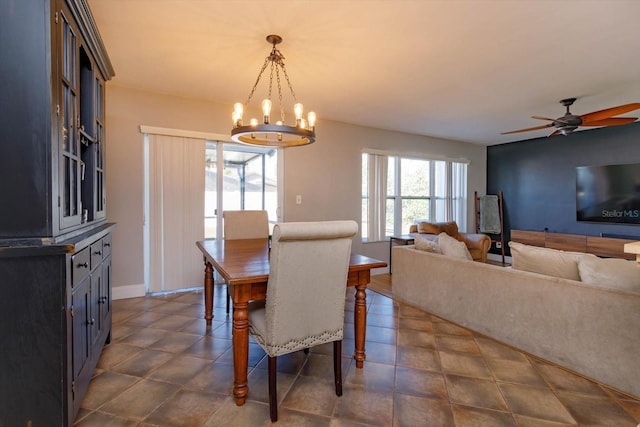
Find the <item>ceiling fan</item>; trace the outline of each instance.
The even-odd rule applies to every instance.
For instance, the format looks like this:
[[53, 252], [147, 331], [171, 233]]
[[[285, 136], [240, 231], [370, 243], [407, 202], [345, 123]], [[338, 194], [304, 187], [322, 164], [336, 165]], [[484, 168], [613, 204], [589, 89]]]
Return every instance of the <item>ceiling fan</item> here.
[[632, 103], [593, 112], [581, 115], [575, 115], [570, 112], [569, 108], [577, 98], [567, 98], [559, 102], [566, 107], [566, 112], [564, 116], [555, 119], [538, 116], [531, 116], [535, 119], [550, 121], [549, 124], [511, 131], [501, 133], [502, 135], [543, 129], [553, 127], [557, 128], [548, 137], [560, 134], [567, 135], [571, 133], [580, 126], [613, 126], [629, 124], [637, 120], [637, 117], [614, 117], [614, 116], [638, 109], [640, 109], [640, 103]]

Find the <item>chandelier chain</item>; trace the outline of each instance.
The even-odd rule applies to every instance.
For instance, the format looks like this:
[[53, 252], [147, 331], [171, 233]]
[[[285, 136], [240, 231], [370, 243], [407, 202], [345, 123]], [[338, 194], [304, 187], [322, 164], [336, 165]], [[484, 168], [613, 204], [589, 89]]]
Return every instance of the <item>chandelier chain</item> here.
[[[268, 93], [268, 99], [271, 100], [272, 91], [273, 79], [274, 66], [274, 62], [272, 60], [270, 68], [270, 75]], [[277, 71], [277, 65], [276, 68], [276, 73]]]
[[291, 83], [288, 75], [286, 71], [286, 67], [285, 69], [283, 65], [282, 69], [289, 88], [292, 96], [294, 100], [294, 102], [297, 102], [297, 99]]
[[285, 117], [284, 106], [282, 100], [282, 94], [281, 83], [279, 69], [277, 66], [276, 71], [276, 75], [278, 90], [279, 98], [280, 110], [280, 114], [282, 123], [285, 123]]
[[265, 60], [256, 80], [252, 89], [245, 103], [245, 105], [249, 105], [249, 103], [254, 93], [267, 66], [269, 62], [270, 58], [268, 56]]

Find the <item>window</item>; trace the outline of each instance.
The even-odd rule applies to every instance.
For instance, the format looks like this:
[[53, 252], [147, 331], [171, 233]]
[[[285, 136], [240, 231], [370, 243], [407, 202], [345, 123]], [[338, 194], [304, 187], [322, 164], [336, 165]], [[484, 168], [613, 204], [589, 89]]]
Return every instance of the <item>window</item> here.
[[467, 164], [462, 162], [383, 155], [372, 153], [362, 153], [362, 240], [375, 241], [384, 240], [392, 235], [406, 234], [411, 224], [421, 218], [432, 222], [447, 221], [456, 221], [461, 230], [466, 229], [466, 198]]

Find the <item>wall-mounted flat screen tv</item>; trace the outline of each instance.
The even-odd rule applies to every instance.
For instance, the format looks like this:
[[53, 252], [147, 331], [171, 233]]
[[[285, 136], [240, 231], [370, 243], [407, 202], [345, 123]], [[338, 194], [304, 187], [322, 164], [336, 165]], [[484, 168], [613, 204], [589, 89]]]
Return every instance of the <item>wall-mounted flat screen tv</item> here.
[[577, 220], [582, 221], [612, 223], [640, 224], [640, 163], [625, 164], [594, 166], [581, 166], [576, 168], [576, 200]]

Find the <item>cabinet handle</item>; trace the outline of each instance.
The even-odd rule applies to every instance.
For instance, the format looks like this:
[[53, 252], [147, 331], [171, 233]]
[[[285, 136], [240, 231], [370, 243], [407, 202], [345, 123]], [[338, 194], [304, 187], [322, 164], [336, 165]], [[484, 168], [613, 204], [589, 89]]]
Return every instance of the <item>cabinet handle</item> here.
[[93, 325], [95, 323], [95, 319], [93, 318], [92, 317], [88, 323], [89, 325]]
[[94, 251], [94, 255], [102, 255], [102, 251], [98, 250], [99, 251]]
[[104, 243], [104, 246], [107, 247], [111, 247], [111, 244], [109, 243]]
[[79, 264], [78, 263], [77, 268], [88, 268], [88, 262], [84, 262], [84, 263]]

